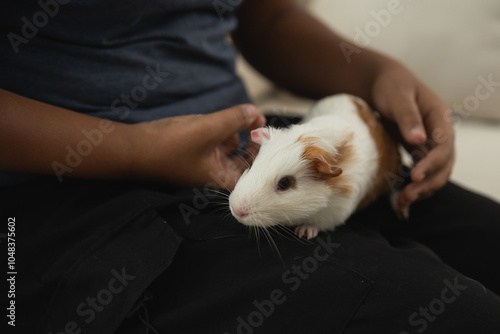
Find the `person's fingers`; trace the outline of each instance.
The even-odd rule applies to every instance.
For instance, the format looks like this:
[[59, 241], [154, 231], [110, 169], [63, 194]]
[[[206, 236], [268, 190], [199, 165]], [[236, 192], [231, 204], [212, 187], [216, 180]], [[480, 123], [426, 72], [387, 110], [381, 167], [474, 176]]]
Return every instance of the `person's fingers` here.
[[[260, 149], [260, 145], [256, 143], [251, 140], [249, 140], [246, 145], [244, 154], [242, 156], [242, 160], [244, 168], [244, 169], [250, 166], [250, 165], [256, 157]], [[266, 120], [264, 116], [262, 115], [261, 114], [262, 118], [257, 118], [255, 122], [248, 128], [249, 132], [258, 128], [262, 127], [266, 124]]]
[[252, 141], [250, 141], [247, 145], [245, 153], [245, 157], [248, 164], [252, 164], [255, 159], [260, 149], [260, 145]]
[[202, 132], [207, 134], [207, 144], [218, 144], [233, 134], [248, 128], [261, 117], [254, 105], [247, 104], [236, 106], [220, 111], [205, 115], [203, 119], [203, 127]]
[[444, 185], [447, 181], [451, 173], [453, 162], [454, 157], [452, 157], [450, 162], [445, 167], [434, 172], [435, 173], [425, 174], [423, 179], [419, 182], [412, 182], [400, 191], [398, 200], [399, 206], [403, 208], [408, 207], [414, 202], [418, 200], [424, 199], [432, 195]]
[[442, 171], [443, 175], [447, 175], [451, 171], [454, 161], [454, 149], [447, 142], [446, 144], [436, 145], [431, 151], [427, 152], [424, 151], [423, 153], [427, 153], [425, 157], [416, 163], [412, 171], [411, 176], [412, 181], [416, 182], [420, 182], [428, 175], [439, 173]]
[[210, 170], [208, 174], [211, 182], [215, 182], [216, 185], [222, 189], [225, 189], [231, 191], [234, 187], [241, 174], [241, 169], [237, 165], [236, 160], [227, 156], [222, 150], [216, 149], [212, 152], [213, 159], [210, 159]]
[[[397, 63], [390, 63], [374, 82], [372, 101], [375, 107], [384, 118], [396, 124], [398, 132], [391, 132], [392, 136], [400, 141], [411, 156], [413, 164], [411, 175], [411, 182], [399, 192], [397, 204], [404, 212], [408, 212], [409, 205], [418, 199], [423, 198], [430, 195], [444, 185], [450, 176], [454, 158], [454, 134], [447, 107], [436, 95], [402, 66]], [[393, 129], [393, 124], [389, 124], [388, 129]]]
[[238, 148], [239, 146], [240, 141], [238, 133], [232, 133], [226, 138], [224, 140], [221, 144], [222, 151], [227, 155], [234, 153]]
[[437, 173], [445, 177], [449, 176], [454, 159], [454, 130], [451, 120], [449, 108], [443, 103], [429, 90], [424, 87], [420, 87], [420, 94], [419, 105], [422, 113], [423, 121], [429, 135], [425, 143], [418, 146], [420, 153], [419, 159], [414, 159], [416, 164], [413, 169], [411, 177], [413, 181], [418, 182], [422, 180], [425, 175], [429, 175]]
[[422, 108], [424, 123], [430, 134], [429, 139], [423, 144], [415, 147], [409, 152], [413, 159], [416, 163], [411, 172], [411, 178], [412, 182], [401, 191], [399, 198], [399, 204], [404, 207], [419, 199], [425, 198], [431, 195], [445, 184], [449, 178], [453, 167], [455, 157], [454, 144], [454, 132], [453, 127], [448, 116], [449, 111], [445, 106], [438, 103], [433, 103], [434, 108]]
[[244, 169], [244, 162], [240, 156], [229, 157], [229, 154], [234, 153], [239, 146], [239, 137], [238, 132], [247, 129], [251, 129], [265, 125], [265, 117], [257, 112], [256, 108], [252, 105], [240, 105], [207, 115], [203, 119], [203, 131], [207, 133], [206, 140], [206, 144], [212, 147], [213, 153], [207, 161], [209, 161], [210, 170], [212, 170], [211, 177], [221, 188], [232, 190]]
[[430, 134], [427, 144], [424, 150], [430, 148], [430, 152], [420, 161], [416, 164], [412, 174], [412, 180], [419, 180], [423, 178], [423, 175], [429, 175], [438, 172], [441, 170], [447, 172], [447, 169], [451, 170], [454, 160], [454, 131], [453, 126], [448, 115], [451, 111], [444, 105], [443, 106], [432, 108], [428, 112], [423, 109], [424, 117], [424, 123]]
[[[249, 140], [245, 147], [245, 150], [242, 155], [238, 155], [234, 156], [232, 160], [237, 167], [239, 167], [240, 173], [249, 166], [257, 154], [260, 146]], [[235, 133], [234, 135], [228, 138], [224, 142], [224, 146], [226, 147], [225, 152], [229, 154], [234, 152], [239, 146], [239, 136]], [[262, 115], [258, 114], [254, 121], [247, 129], [251, 131], [260, 127], [264, 126], [266, 122], [266, 118]]]
[[407, 143], [414, 145], [423, 143], [427, 138], [422, 119], [418, 106], [413, 93], [409, 92], [399, 92], [401, 93], [391, 95], [383, 99], [379, 98], [377, 103], [379, 111], [386, 117], [395, 121], [402, 136]]
[[258, 114], [253, 123], [248, 127], [248, 130], [251, 131], [258, 128], [262, 127], [266, 125], [266, 120], [265, 116], [259, 113]]

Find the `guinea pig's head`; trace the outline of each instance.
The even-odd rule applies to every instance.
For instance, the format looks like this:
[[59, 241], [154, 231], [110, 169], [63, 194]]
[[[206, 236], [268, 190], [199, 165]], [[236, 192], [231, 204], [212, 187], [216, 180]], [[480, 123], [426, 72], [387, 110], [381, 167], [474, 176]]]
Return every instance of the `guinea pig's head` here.
[[335, 190], [336, 184], [342, 171], [335, 157], [335, 148], [329, 147], [318, 138], [301, 134], [299, 124], [288, 129], [262, 128], [252, 131], [251, 136], [253, 141], [261, 145], [260, 150], [253, 163], [241, 176], [229, 198], [230, 209], [234, 217], [243, 225], [267, 227], [279, 224], [286, 225], [296, 225], [302, 223], [328, 205], [329, 197]]

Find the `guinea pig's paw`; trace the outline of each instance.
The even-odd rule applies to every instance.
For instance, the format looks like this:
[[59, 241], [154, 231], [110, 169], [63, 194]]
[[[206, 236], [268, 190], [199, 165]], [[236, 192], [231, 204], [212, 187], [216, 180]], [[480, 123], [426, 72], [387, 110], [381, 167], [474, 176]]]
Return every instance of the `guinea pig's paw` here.
[[310, 240], [311, 239], [315, 238], [318, 234], [318, 230], [316, 227], [308, 225], [304, 225], [296, 227], [295, 232], [296, 235], [300, 238], [305, 237]]

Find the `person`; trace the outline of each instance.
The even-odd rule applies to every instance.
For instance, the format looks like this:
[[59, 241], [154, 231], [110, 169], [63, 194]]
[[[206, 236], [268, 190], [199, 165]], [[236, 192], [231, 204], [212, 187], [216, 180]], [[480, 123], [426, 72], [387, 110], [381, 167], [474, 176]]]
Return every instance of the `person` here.
[[[500, 323], [498, 247], [500, 205], [448, 182], [454, 159], [454, 135], [448, 107], [399, 61], [368, 49], [351, 55], [351, 63], [345, 60], [344, 39], [326, 27], [293, 0], [214, 1], [210, 0], [130, 2], [49, 0], [31, 4], [5, 3], [1, 24], [6, 36], [1, 43], [0, 111], [1, 193], [5, 217], [15, 223], [15, 298], [9, 320], [22, 332], [65, 333], [141, 333], [148, 332], [205, 333], [423, 333], [471, 332], [498, 333]], [[411, 211], [408, 222], [399, 222], [383, 198], [350, 218], [346, 225], [306, 243], [289, 237], [278, 230], [260, 239], [230, 218], [212, 188], [232, 190], [246, 163], [236, 152], [240, 146], [239, 133], [265, 125], [265, 119], [252, 104], [234, 70], [235, 47], [267, 78], [297, 94], [315, 99], [342, 91], [359, 96], [380, 112], [389, 130], [399, 137], [415, 161], [398, 199], [399, 205]], [[256, 155], [258, 148], [250, 144], [242, 148], [244, 159]]]

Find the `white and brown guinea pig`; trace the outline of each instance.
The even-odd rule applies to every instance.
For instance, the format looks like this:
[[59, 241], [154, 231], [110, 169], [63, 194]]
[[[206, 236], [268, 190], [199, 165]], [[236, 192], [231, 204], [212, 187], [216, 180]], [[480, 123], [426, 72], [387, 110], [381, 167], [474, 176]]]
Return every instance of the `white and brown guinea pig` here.
[[364, 207], [382, 194], [390, 192], [384, 176], [386, 172], [397, 173], [400, 159], [396, 145], [385, 132], [375, 113], [359, 98], [344, 93], [324, 98], [316, 103], [301, 123], [286, 129], [279, 129], [267, 127], [257, 129], [251, 132], [251, 140], [261, 145], [260, 150], [252, 165], [241, 176], [229, 198], [229, 206], [234, 217], [243, 225], [266, 227], [277, 225], [297, 226], [295, 233], [300, 237], [305, 236], [309, 239], [316, 237], [319, 231], [332, 230], [343, 223], [357, 209]]

